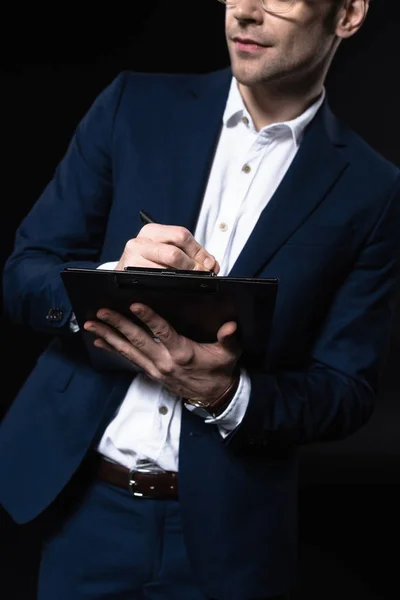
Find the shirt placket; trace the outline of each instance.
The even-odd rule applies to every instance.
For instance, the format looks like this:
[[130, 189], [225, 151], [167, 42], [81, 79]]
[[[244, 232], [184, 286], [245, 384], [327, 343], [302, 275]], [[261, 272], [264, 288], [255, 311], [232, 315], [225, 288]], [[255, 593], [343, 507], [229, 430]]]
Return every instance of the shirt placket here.
[[136, 465], [139, 469], [143, 468], [151, 470], [160, 470], [159, 464], [167, 445], [169, 430], [176, 406], [177, 398], [172, 396], [167, 390], [161, 388], [159, 393], [158, 400], [154, 408], [153, 419], [153, 426], [152, 430], [154, 434], [152, 440], [152, 459], [142, 456], [137, 458]]
[[212, 238], [209, 245], [211, 252], [220, 257], [221, 271], [221, 275], [228, 271], [228, 260], [231, 246], [236, 229], [239, 214], [250, 189], [262, 160], [262, 152], [265, 145], [258, 136], [240, 162], [236, 162], [230, 168], [230, 184], [224, 192], [224, 197], [221, 203], [222, 208], [217, 217], [216, 224]]

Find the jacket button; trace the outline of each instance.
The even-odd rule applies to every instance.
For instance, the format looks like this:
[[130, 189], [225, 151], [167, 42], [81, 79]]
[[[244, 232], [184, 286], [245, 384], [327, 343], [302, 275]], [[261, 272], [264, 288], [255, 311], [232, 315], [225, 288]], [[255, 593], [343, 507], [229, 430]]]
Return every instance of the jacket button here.
[[47, 320], [51, 322], [58, 322], [62, 321], [63, 317], [63, 311], [60, 309], [54, 308], [50, 308], [47, 313], [46, 317], [46, 321]]

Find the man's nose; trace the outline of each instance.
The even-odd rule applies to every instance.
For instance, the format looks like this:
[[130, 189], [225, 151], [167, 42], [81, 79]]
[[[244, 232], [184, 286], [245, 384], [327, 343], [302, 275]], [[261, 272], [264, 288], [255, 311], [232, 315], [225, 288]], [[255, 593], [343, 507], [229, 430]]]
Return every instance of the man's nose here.
[[262, 22], [265, 15], [265, 11], [263, 10], [261, 0], [237, 0], [234, 6], [227, 8], [233, 11], [233, 16], [239, 21], [243, 21]]

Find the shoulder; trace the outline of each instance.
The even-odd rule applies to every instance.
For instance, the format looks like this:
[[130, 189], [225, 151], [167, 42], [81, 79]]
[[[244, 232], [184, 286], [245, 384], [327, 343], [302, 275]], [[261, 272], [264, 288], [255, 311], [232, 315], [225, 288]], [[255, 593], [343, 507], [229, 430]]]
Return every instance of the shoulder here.
[[212, 89], [219, 86], [230, 80], [231, 72], [229, 68], [225, 68], [205, 73], [155, 73], [141, 72], [126, 70], [122, 72], [111, 82], [110, 88], [118, 88], [125, 98], [137, 100], [144, 98], [148, 101], [165, 101], [169, 99], [175, 99], [185, 93], [192, 91]]
[[206, 73], [152, 73], [127, 70], [121, 71], [98, 94], [93, 101], [88, 113], [83, 117], [81, 128], [93, 122], [103, 131], [112, 131], [117, 119], [122, 123], [136, 123], [139, 127], [152, 121], [165, 123], [170, 108], [178, 109], [198, 95], [208, 91], [218, 93], [227, 91], [231, 77], [230, 68], [226, 68]]
[[386, 180], [389, 184], [399, 179], [400, 175], [400, 171], [399, 167], [376, 148], [371, 145], [365, 138], [341, 118], [331, 113], [335, 122], [337, 134], [337, 138], [340, 142], [340, 150], [347, 159], [350, 165], [363, 179], [368, 180], [372, 179], [379, 180]]

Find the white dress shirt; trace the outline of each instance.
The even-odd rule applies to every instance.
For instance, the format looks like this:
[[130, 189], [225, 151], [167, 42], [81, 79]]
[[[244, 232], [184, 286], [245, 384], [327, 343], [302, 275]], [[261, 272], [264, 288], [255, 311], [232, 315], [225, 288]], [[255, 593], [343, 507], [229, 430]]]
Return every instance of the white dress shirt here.
[[[290, 121], [272, 124], [257, 131], [240, 95], [236, 80], [232, 79], [223, 119], [221, 132], [194, 236], [220, 263], [220, 276], [228, 274], [245, 244], [261, 213], [271, 198], [285, 174], [297, 152], [305, 128], [313, 118], [324, 100], [325, 89], [316, 102], [297, 118]], [[226, 436], [241, 422], [248, 404], [251, 385], [246, 371], [242, 368], [239, 386], [234, 398], [225, 412], [215, 419], [205, 415], [201, 410], [183, 404], [181, 400], [144, 374], [137, 375], [133, 380], [118, 410], [106, 429], [98, 446], [98, 451], [107, 458], [131, 469], [149, 466], [178, 472], [178, 453], [182, 410], [192, 410], [211, 427], [217, 427], [222, 436]], [[100, 266], [109, 269], [115, 267], [117, 261]]]

